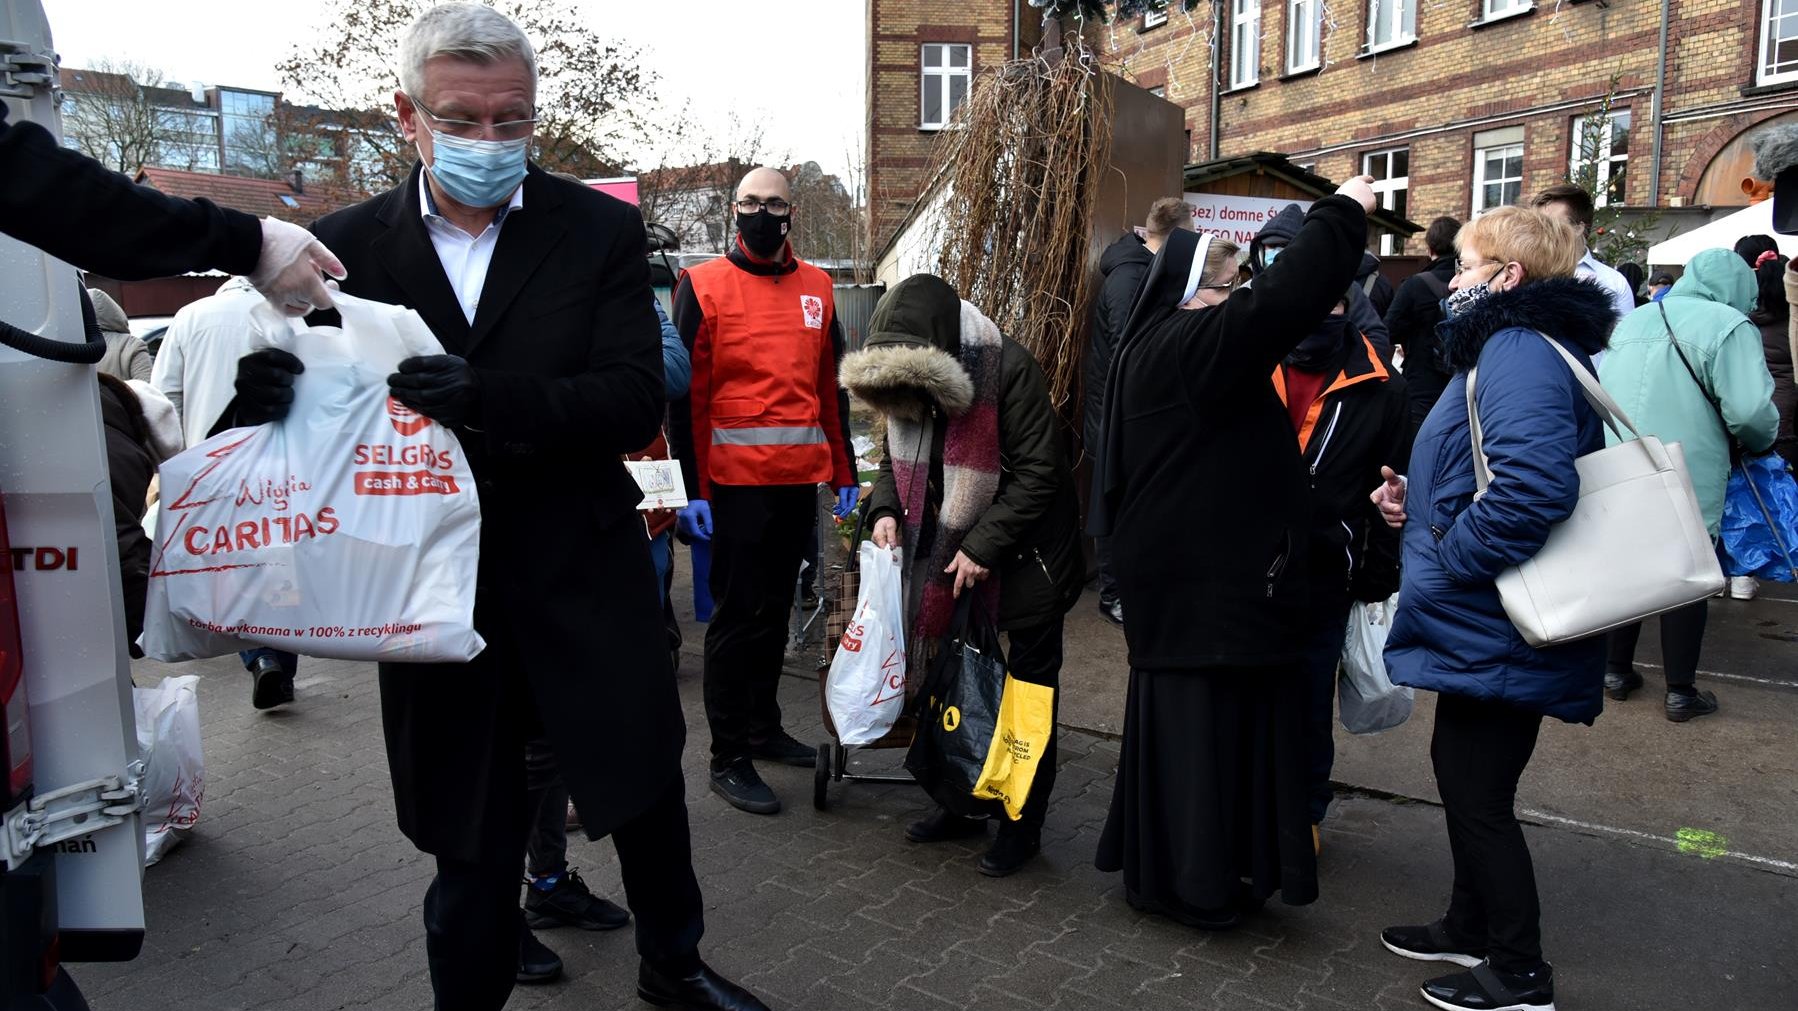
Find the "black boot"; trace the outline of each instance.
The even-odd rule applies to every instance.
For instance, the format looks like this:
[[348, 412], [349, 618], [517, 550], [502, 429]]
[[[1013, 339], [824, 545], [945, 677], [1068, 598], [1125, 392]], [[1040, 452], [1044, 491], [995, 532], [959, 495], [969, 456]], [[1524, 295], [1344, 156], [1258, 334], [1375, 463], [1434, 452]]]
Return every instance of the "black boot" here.
[[1643, 676], [1632, 668], [1621, 672], [1608, 670], [1604, 674], [1604, 689], [1606, 696], [1615, 701], [1625, 701], [1632, 692], [1642, 687], [1644, 683]]
[[1709, 691], [1696, 691], [1692, 695], [1669, 690], [1665, 699], [1665, 715], [1669, 721], [1682, 722], [1716, 713], [1719, 708], [1715, 695]]
[[1035, 826], [1028, 826], [1018, 823], [1002, 822], [992, 846], [979, 862], [978, 869], [982, 874], [991, 877], [1006, 877], [1015, 873], [1040, 852], [1040, 829]]
[[557, 979], [563, 974], [563, 962], [554, 952], [540, 942], [529, 929], [521, 929], [516, 978], [517, 983], [530, 984], [548, 983]]
[[253, 679], [252, 701], [253, 707], [259, 710], [265, 710], [295, 701], [293, 677], [285, 671], [275, 657], [264, 654], [257, 657], [249, 669]]
[[940, 806], [924, 818], [909, 825], [904, 832], [908, 840], [919, 843], [933, 843], [985, 835], [986, 820], [955, 815]]
[[660, 971], [645, 959], [640, 964], [638, 992], [640, 998], [653, 1005], [701, 1011], [769, 1011], [768, 1006], [744, 988], [722, 977], [701, 962], [695, 971], [684, 974]]

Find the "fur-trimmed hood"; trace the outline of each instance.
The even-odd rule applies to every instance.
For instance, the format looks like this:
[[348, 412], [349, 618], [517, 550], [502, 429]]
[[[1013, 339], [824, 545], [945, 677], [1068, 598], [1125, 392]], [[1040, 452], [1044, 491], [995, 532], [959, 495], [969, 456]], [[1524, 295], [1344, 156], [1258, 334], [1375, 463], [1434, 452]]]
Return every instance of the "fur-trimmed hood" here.
[[940, 277], [920, 273], [898, 283], [881, 299], [869, 321], [863, 349], [846, 356], [839, 369], [840, 384], [855, 397], [883, 414], [919, 421], [933, 402], [952, 418], [966, 412], [975, 400], [975, 383], [963, 360], [963, 336], [968, 327], [977, 328], [996, 345], [997, 328]]
[[1461, 372], [1477, 364], [1481, 350], [1492, 335], [1511, 327], [1538, 331], [1572, 344], [1589, 355], [1603, 349], [1618, 318], [1608, 291], [1594, 282], [1575, 278], [1554, 278], [1533, 282], [1489, 296], [1462, 315], [1444, 321], [1437, 326], [1444, 364], [1453, 372]]

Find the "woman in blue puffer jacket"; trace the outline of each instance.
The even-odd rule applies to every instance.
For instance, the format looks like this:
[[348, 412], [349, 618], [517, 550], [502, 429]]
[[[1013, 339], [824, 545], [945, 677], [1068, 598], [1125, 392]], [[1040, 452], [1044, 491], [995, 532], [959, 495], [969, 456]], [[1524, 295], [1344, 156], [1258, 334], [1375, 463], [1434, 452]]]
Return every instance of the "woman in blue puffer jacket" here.
[[[1454, 376], [1416, 437], [1406, 486], [1392, 476], [1373, 496], [1392, 525], [1403, 525], [1403, 587], [1385, 655], [1394, 682], [1438, 692], [1431, 755], [1454, 857], [1455, 885], [1446, 915], [1429, 925], [1387, 928], [1381, 941], [1396, 954], [1421, 960], [1453, 962], [1471, 969], [1424, 983], [1423, 997], [1435, 1006], [1453, 1009], [1553, 1009], [1552, 968], [1542, 959], [1537, 895], [1530, 856], [1514, 811], [1516, 785], [1531, 756], [1543, 716], [1590, 724], [1602, 709], [1603, 637], [1539, 650], [1528, 645], [1504, 613], [1496, 585], [1496, 576], [1539, 552], [1553, 526], [1570, 516], [1580, 496], [1575, 459], [1604, 447], [1603, 427], [1565, 361], [1543, 337], [1555, 339], [1587, 369], [1616, 317], [1606, 290], [1573, 277], [1584, 244], [1572, 230], [1536, 211], [1507, 206], [1478, 217], [1459, 232], [1457, 270], [1440, 329], [1444, 368]], [[1467, 371], [1479, 365], [1476, 397], [1492, 481], [1477, 502], [1466, 394]]]

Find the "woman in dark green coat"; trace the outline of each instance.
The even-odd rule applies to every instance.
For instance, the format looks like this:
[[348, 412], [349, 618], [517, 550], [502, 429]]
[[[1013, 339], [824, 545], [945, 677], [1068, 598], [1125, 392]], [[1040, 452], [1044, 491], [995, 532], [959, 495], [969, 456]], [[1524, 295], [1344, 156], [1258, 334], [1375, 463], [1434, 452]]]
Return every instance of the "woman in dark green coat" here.
[[[1064, 617], [1079, 595], [1085, 572], [1078, 544], [1078, 508], [1062, 425], [1052, 408], [1041, 369], [1026, 349], [1001, 335], [996, 326], [939, 277], [918, 274], [896, 285], [882, 300], [870, 321], [864, 349], [845, 357], [839, 372], [844, 388], [883, 415], [888, 432], [881, 470], [870, 497], [868, 518], [877, 545], [900, 544], [906, 552], [908, 640], [914, 658], [949, 631], [954, 600], [971, 592], [1007, 635], [1009, 674], [1017, 680], [1058, 689]], [[1055, 734], [1051, 732], [1018, 821], [1004, 821], [979, 870], [991, 876], [1010, 875], [1040, 850], [1040, 830], [1055, 777]], [[938, 810], [906, 829], [909, 840], [928, 842], [985, 834], [985, 822]]]

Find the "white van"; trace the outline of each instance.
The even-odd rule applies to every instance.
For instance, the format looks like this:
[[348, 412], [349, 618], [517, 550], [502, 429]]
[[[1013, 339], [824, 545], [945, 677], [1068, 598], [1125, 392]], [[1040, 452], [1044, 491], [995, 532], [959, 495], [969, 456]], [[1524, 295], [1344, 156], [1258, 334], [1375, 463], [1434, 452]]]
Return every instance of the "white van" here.
[[[86, 1008], [62, 962], [131, 960], [141, 947], [144, 925], [141, 886], [143, 837], [137, 814], [140, 777], [118, 560], [97, 384], [92, 366], [103, 349], [97, 326], [84, 328], [83, 295], [75, 268], [0, 234], [0, 418], [0, 788], [0, 1011]], [[59, 134], [53, 49], [40, 0], [0, 0], [0, 96], [13, 123], [33, 121]]]

